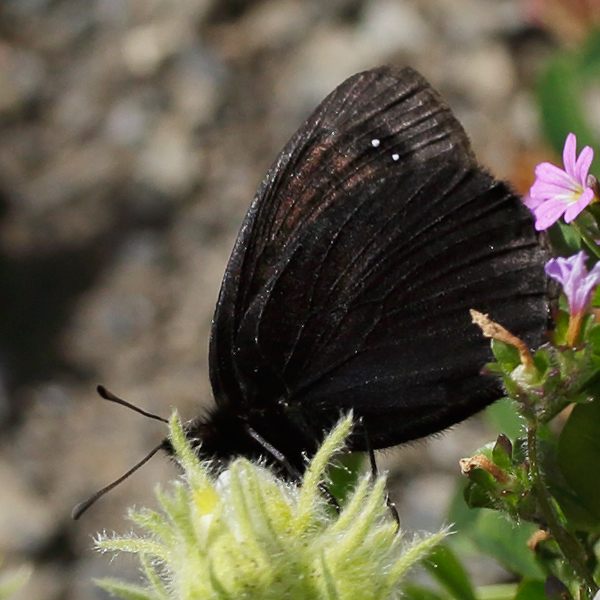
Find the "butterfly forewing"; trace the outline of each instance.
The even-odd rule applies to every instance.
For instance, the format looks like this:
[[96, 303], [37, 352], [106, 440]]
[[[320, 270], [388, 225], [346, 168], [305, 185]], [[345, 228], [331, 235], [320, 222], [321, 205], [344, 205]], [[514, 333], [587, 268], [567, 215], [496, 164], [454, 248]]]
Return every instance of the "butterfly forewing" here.
[[[236, 332], [249, 305], [272, 275], [280, 269], [284, 251], [295, 243], [306, 222], [315, 220], [328, 204], [340, 197], [337, 187], [344, 183], [347, 187], [368, 173], [371, 179], [389, 176], [390, 167], [406, 172], [415, 161], [427, 162], [427, 157], [451, 152], [454, 162], [472, 163], [467, 139], [461, 127], [433, 89], [414, 71], [405, 68], [401, 76], [389, 69], [383, 68], [356, 75], [339, 86], [314, 112], [286, 146], [274, 163], [257, 194], [242, 226], [224, 278], [211, 339], [211, 376], [216, 397], [240, 401], [243, 396], [236, 379], [232, 355], [236, 353]], [[379, 140], [379, 147], [372, 146], [372, 140]], [[383, 153], [385, 157], [383, 164], [379, 159]]]
[[544, 262], [528, 215], [515, 195], [476, 165], [463, 129], [437, 94], [415, 71], [383, 68], [362, 73], [346, 81], [321, 104], [283, 150], [264, 181], [243, 224], [223, 281], [211, 338], [211, 378], [218, 405], [250, 410], [283, 403], [300, 412], [314, 435], [331, 426], [342, 410], [352, 409], [363, 418], [375, 448], [426, 435], [466, 418], [498, 396], [498, 390], [478, 372], [490, 357], [489, 344], [470, 323], [469, 308], [484, 311], [533, 343], [538, 341], [546, 321]]

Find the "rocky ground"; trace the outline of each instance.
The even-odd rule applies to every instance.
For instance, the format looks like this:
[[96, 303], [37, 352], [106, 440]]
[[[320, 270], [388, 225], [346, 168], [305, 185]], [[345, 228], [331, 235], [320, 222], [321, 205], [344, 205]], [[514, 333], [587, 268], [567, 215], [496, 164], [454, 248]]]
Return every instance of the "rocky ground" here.
[[[10, 565], [32, 560], [36, 570], [20, 600], [89, 600], [107, 597], [91, 583], [91, 577], [135, 572], [134, 564], [122, 559], [112, 564], [89, 549], [95, 531], [126, 530], [122, 517], [127, 505], [151, 505], [155, 482], [167, 482], [176, 470], [159, 457], [105, 498], [77, 524], [69, 519], [73, 505], [129, 468], [165, 436], [165, 427], [95, 397], [94, 384], [101, 382], [128, 400], [165, 416], [173, 405], [188, 419], [211, 399], [206, 366], [210, 322], [221, 279], [237, 230], [257, 186], [279, 149], [312, 108], [345, 77], [366, 68], [386, 63], [414, 65], [443, 93], [468, 130], [481, 161], [501, 177], [515, 179], [523, 185], [541, 143], [531, 86], [546, 54], [552, 51], [552, 39], [534, 26], [518, 0], [8, 0], [0, 4], [0, 302], [0, 552]], [[449, 434], [382, 457], [393, 474], [402, 520], [409, 528], [434, 530], [442, 523], [459, 458], [472, 452], [485, 436], [478, 420]], [[486, 568], [479, 578], [496, 576]]]

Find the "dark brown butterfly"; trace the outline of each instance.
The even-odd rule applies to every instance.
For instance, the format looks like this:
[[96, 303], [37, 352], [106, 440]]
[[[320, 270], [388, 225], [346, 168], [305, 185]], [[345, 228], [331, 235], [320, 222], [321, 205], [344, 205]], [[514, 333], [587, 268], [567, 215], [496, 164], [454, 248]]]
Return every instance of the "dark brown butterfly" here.
[[303, 472], [305, 461], [342, 413], [352, 409], [358, 424], [350, 443], [352, 449], [385, 448], [439, 431], [468, 417], [502, 396], [496, 380], [479, 372], [491, 357], [489, 342], [470, 321], [469, 308], [484, 312], [533, 345], [539, 342], [547, 320], [546, 284], [543, 253], [538, 244], [529, 213], [507, 185], [496, 180], [478, 165], [464, 130], [436, 91], [415, 70], [382, 67], [352, 76], [329, 95], [293, 136], [268, 172], [244, 220], [225, 273], [213, 323], [210, 347], [210, 374], [216, 405], [208, 415], [189, 423], [187, 431], [201, 455], [225, 460], [236, 455], [278, 457], [291, 471]]

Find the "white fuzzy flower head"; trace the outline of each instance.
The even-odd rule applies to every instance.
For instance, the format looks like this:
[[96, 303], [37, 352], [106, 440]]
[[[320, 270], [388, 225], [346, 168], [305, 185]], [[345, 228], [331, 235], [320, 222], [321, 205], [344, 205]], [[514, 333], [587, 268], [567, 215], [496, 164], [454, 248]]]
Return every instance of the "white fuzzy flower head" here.
[[300, 487], [285, 481], [268, 469], [241, 458], [234, 460], [218, 478], [212, 475], [207, 465], [199, 461], [187, 441], [178, 416], [174, 415], [170, 421], [172, 445], [184, 470], [184, 480], [173, 484], [169, 493], [157, 492], [162, 511], [130, 511], [130, 518], [147, 533], [143, 536], [103, 537], [97, 543], [101, 550], [133, 552], [140, 556], [147, 580], [146, 587], [108, 580], [100, 581], [100, 585], [119, 597], [140, 600], [183, 600], [234, 599], [279, 600], [283, 598], [304, 599], [375, 600], [399, 597], [399, 581], [409, 568], [445, 537], [443, 532], [406, 545], [386, 504], [385, 480], [382, 476], [372, 483], [370, 476], [363, 476], [339, 513], [333, 510], [321, 489], [327, 467], [333, 455], [341, 449], [351, 429], [352, 416], [343, 419], [326, 439], [309, 466]]

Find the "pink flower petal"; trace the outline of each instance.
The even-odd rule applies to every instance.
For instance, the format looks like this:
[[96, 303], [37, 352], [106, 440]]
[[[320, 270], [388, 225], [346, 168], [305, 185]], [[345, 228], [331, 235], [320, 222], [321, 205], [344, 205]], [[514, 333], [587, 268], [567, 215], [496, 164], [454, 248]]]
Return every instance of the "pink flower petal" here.
[[535, 212], [536, 221], [535, 224], [535, 229], [539, 231], [547, 229], [557, 221], [563, 214], [566, 208], [565, 203], [559, 200], [550, 199], [546, 201], [537, 208]]
[[545, 266], [545, 271], [547, 275], [564, 286], [571, 271], [571, 267], [566, 258], [560, 257], [549, 260]]
[[562, 285], [569, 304], [569, 309], [572, 314], [580, 312], [582, 308], [581, 295], [578, 295], [578, 288], [584, 284], [587, 271], [585, 264], [587, 257], [584, 251], [581, 251], [565, 260], [571, 268], [566, 280]]
[[577, 202], [568, 206], [565, 212], [565, 222], [570, 223], [590, 204], [594, 197], [594, 191], [590, 188], [586, 188]]
[[594, 150], [589, 146], [585, 146], [582, 150], [576, 162], [575, 176], [584, 188], [587, 184], [587, 178], [594, 156]]
[[532, 211], [545, 201], [545, 198], [533, 197], [528, 194], [523, 197], [522, 201], [525, 206]]
[[600, 281], [600, 263], [596, 263], [592, 269], [588, 274], [588, 278], [592, 279], [595, 283], [597, 285]]
[[579, 196], [582, 192], [582, 188], [574, 182], [572, 187], [565, 187], [539, 180], [535, 184], [535, 190], [533, 186], [529, 194], [535, 198], [547, 199], [555, 197], [564, 197], [566, 201], [573, 201], [574, 196]]
[[563, 164], [565, 168], [566, 173], [572, 176], [575, 176], [576, 170], [576, 150], [577, 142], [575, 134], [569, 133], [566, 139], [563, 151]]
[[570, 188], [573, 184], [574, 178], [558, 167], [549, 163], [539, 163], [535, 169], [536, 180], [532, 186], [532, 190], [538, 181], [542, 181], [563, 187]]

